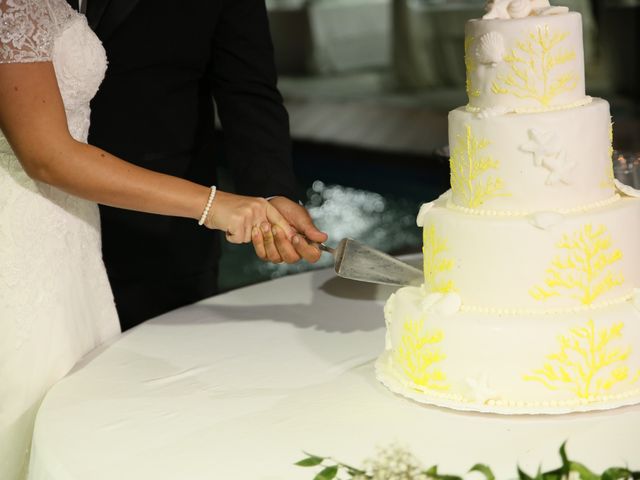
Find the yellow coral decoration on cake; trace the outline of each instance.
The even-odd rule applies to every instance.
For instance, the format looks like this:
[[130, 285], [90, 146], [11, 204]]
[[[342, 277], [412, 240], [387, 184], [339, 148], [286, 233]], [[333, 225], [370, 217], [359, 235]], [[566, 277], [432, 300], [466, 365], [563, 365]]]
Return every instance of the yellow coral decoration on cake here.
[[602, 295], [608, 291], [624, 283], [624, 276], [609, 267], [622, 259], [622, 252], [618, 249], [613, 249], [611, 239], [603, 225], [594, 230], [592, 224], [588, 224], [571, 235], [563, 235], [562, 239], [556, 246], [565, 253], [558, 256], [552, 261], [552, 265], [547, 271], [545, 286], [538, 286], [531, 290], [530, 294], [537, 300], [544, 300], [567, 293], [584, 305], [590, 305]]
[[[601, 188], [615, 188], [615, 178], [612, 163], [608, 162], [605, 168], [605, 179], [601, 183]], [[613, 159], [613, 154], [614, 150], [613, 143], [614, 136], [613, 127], [614, 126], [613, 122], [610, 122], [609, 133], [609, 140], [608, 159], [611, 160]]]
[[464, 43], [464, 58], [466, 70], [466, 90], [469, 98], [475, 97], [479, 97], [481, 93], [478, 89], [473, 86], [471, 77], [471, 73], [475, 72], [477, 68], [476, 62], [473, 57], [470, 48], [474, 40], [474, 37], [466, 37]]
[[470, 126], [466, 125], [464, 134], [457, 135], [456, 141], [451, 153], [450, 161], [451, 179], [451, 186], [454, 194], [462, 203], [461, 207], [476, 208], [492, 198], [510, 196], [506, 190], [503, 180], [499, 178], [489, 177], [483, 182], [479, 177], [490, 170], [499, 168], [500, 162], [487, 155], [482, 157], [482, 152], [491, 144], [488, 140], [475, 138]]
[[445, 356], [437, 346], [443, 339], [443, 331], [426, 332], [424, 326], [424, 318], [416, 321], [410, 319], [404, 322], [401, 343], [394, 354], [394, 362], [400, 366], [407, 377], [417, 386], [427, 389], [441, 391], [446, 391], [450, 388], [446, 381], [446, 375], [434, 365], [444, 360]]
[[496, 94], [512, 95], [518, 98], [535, 100], [544, 106], [549, 106], [558, 95], [572, 91], [578, 84], [578, 77], [575, 72], [554, 73], [558, 67], [576, 59], [576, 52], [560, 50], [559, 46], [569, 36], [569, 32], [559, 33], [553, 33], [548, 25], [537, 27], [537, 32], [532, 32], [523, 40], [516, 43], [517, 48], [514, 48], [503, 58], [510, 70], [506, 75], [498, 75], [492, 86], [492, 92]]
[[423, 233], [423, 253], [425, 284], [429, 292], [448, 293], [454, 292], [456, 289], [452, 280], [443, 279], [442, 276], [453, 269], [455, 263], [453, 259], [446, 258], [442, 255], [447, 251], [447, 240], [437, 235], [435, 224], [429, 224], [424, 226]]
[[572, 328], [569, 335], [559, 336], [560, 352], [546, 356], [548, 360], [541, 369], [534, 371], [532, 375], [525, 375], [523, 380], [539, 382], [551, 390], [569, 390], [575, 393], [578, 398], [589, 400], [607, 393], [613, 386], [623, 382], [636, 383], [640, 377], [640, 369], [632, 379], [626, 362], [631, 354], [631, 347], [614, 346], [613, 343], [622, 339], [624, 324], [620, 322], [613, 325], [609, 328], [596, 329], [594, 322], [591, 318], [585, 326]]

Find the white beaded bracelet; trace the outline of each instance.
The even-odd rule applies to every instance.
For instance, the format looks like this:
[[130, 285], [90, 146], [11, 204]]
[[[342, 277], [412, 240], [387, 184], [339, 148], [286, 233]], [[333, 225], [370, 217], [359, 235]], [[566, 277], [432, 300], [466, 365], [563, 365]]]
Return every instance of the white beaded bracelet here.
[[217, 189], [215, 185], [210, 187], [211, 190], [206, 205], [199, 221], [198, 220], [198, 225], [202, 226], [205, 222], [209, 213], [211, 207], [215, 197]]

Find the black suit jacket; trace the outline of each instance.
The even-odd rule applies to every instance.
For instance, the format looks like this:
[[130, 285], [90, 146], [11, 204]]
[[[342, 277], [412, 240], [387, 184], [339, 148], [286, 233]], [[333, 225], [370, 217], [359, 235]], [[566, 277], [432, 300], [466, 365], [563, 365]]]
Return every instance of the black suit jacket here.
[[[277, 89], [273, 53], [264, 0], [87, 0], [87, 15], [89, 23], [103, 43], [109, 62], [106, 77], [93, 101], [89, 142], [138, 165], [185, 178], [207, 185], [216, 184], [216, 159], [214, 155], [214, 98], [223, 130], [226, 156], [238, 193], [261, 196], [283, 195], [297, 200], [298, 193], [291, 165], [288, 117]], [[104, 258], [112, 285], [123, 328], [128, 328], [147, 318], [215, 293], [218, 253], [213, 234], [190, 220], [162, 217], [101, 207]]]

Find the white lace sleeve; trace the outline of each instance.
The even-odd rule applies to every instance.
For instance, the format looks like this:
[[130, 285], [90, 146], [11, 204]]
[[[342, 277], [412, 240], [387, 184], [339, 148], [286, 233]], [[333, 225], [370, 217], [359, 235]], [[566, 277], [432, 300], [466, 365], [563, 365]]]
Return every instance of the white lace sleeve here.
[[55, 24], [50, 12], [47, 0], [0, 0], [0, 63], [22, 63], [44, 61], [50, 60], [55, 28]]

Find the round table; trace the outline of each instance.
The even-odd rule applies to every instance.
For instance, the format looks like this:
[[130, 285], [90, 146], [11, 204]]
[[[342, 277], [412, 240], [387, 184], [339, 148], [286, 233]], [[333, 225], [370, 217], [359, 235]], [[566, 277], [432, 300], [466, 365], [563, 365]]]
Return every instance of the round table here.
[[30, 480], [97, 480], [312, 479], [318, 471], [293, 465], [306, 451], [357, 465], [376, 454], [376, 449], [394, 443], [406, 446], [426, 467], [438, 464], [441, 472], [463, 474], [479, 461], [492, 467], [498, 479], [516, 478], [517, 464], [533, 475], [540, 463], [547, 469], [559, 466], [558, 448], [566, 440], [569, 456], [598, 472], [615, 465], [640, 469], [640, 407], [574, 415], [508, 417], [458, 412], [416, 404], [390, 393], [375, 379], [373, 363], [384, 347], [385, 330], [381, 305], [394, 289], [338, 279], [327, 269], [266, 282], [217, 296], [146, 322], [88, 356], [47, 394], [37, 417]]

